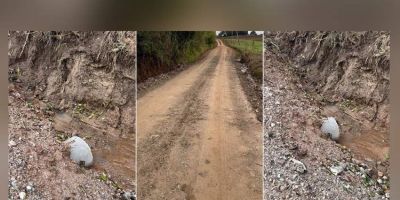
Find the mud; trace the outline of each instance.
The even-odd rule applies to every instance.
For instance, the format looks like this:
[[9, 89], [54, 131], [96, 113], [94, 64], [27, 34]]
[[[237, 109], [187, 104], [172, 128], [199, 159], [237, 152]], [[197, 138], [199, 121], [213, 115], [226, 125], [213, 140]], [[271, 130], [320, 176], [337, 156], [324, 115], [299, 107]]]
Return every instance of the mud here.
[[247, 101], [235, 69], [233, 50], [220, 43], [218, 47], [211, 51], [205, 59], [185, 70], [161, 86], [149, 92], [138, 100], [138, 197], [148, 199], [260, 199], [262, 195], [261, 188], [261, 150], [257, 144], [261, 144], [261, 125], [257, 120], [249, 102]]
[[107, 173], [120, 188], [135, 188], [135, 183], [132, 175], [135, 173], [135, 167], [134, 162], [135, 158], [134, 149], [131, 147], [135, 139], [130, 135], [124, 138], [120, 137], [117, 129], [113, 130], [103, 130], [81, 121], [73, 118], [67, 113], [60, 113], [55, 115], [54, 122], [55, 122], [54, 127], [56, 131], [63, 133], [71, 133], [65, 136], [69, 137], [73, 134], [79, 133], [79, 136], [82, 137], [88, 141], [93, 153], [94, 161], [93, 169], [98, 171]]
[[337, 106], [325, 106], [322, 111], [323, 116], [335, 116], [339, 124], [340, 124], [341, 136], [340, 140], [338, 142], [342, 145], [347, 147], [353, 151], [355, 158], [360, 160], [377, 161], [387, 161], [389, 154], [389, 148], [390, 140], [388, 131], [383, 129], [379, 129], [375, 128], [373, 123], [360, 119], [354, 118], [351, 113], [347, 113], [341, 109]]

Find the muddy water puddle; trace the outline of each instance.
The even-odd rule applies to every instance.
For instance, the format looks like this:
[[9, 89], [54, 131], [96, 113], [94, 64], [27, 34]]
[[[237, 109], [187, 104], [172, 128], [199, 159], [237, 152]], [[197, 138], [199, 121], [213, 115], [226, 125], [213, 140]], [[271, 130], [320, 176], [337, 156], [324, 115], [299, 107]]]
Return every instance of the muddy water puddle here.
[[361, 160], [366, 160], [383, 161], [388, 159], [389, 153], [389, 132], [385, 130], [376, 130], [372, 124], [368, 121], [362, 121], [361, 119], [357, 119], [353, 116], [343, 111], [337, 106], [332, 105], [324, 107], [322, 113], [326, 116], [330, 116], [335, 117], [338, 122], [340, 126], [341, 136], [340, 140], [338, 142], [343, 145], [350, 149], [354, 154], [355, 158]]
[[55, 130], [58, 131], [63, 132], [69, 135], [75, 132], [81, 137], [85, 138], [86, 142], [91, 146], [94, 158], [94, 162], [92, 169], [106, 173], [109, 177], [112, 180], [120, 187], [127, 189], [134, 189], [135, 185], [134, 178], [135, 180], [135, 166], [134, 161], [135, 157], [134, 144], [134, 135], [132, 134], [127, 136], [121, 137], [117, 129], [106, 130], [83, 122], [70, 116], [69, 114], [65, 113], [55, 115], [54, 126]]

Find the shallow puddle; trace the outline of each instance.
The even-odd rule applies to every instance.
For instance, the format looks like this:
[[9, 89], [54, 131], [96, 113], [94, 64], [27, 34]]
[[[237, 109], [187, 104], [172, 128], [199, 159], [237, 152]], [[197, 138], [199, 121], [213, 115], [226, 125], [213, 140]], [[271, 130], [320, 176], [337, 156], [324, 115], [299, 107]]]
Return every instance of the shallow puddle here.
[[369, 121], [363, 121], [359, 119], [355, 119], [354, 116], [344, 112], [336, 106], [326, 106], [322, 113], [326, 116], [330, 116], [335, 117], [340, 125], [341, 137], [338, 142], [342, 145], [346, 146], [353, 152], [356, 159], [362, 160], [366, 160], [383, 161], [388, 159], [389, 153], [389, 132], [381, 130], [375, 130]]
[[114, 133], [111, 133], [110, 130], [104, 130], [100, 128], [92, 126], [77, 119], [71, 117], [70, 114], [62, 113], [55, 116], [55, 122], [54, 126], [55, 130], [69, 134], [71, 134], [75, 131], [88, 142], [91, 147], [94, 158], [94, 163], [92, 168], [98, 171], [106, 172], [110, 179], [114, 181], [121, 187], [125, 189], [134, 189], [135, 167], [134, 135], [131, 134], [122, 138], [116, 128]]
[[358, 135], [354, 136], [349, 134], [344, 134], [342, 138], [338, 142], [352, 150], [357, 159], [365, 159], [367, 158], [378, 161], [382, 161], [388, 159], [389, 147], [388, 133], [371, 130], [366, 130], [368, 131], [362, 132]]

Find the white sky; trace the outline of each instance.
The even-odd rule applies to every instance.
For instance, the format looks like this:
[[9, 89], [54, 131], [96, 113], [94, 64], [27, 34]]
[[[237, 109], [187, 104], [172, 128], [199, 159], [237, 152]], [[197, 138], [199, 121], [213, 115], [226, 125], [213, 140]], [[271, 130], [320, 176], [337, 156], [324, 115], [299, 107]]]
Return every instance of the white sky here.
[[[260, 35], [258, 34], [263, 34], [264, 31], [256, 31], [257, 34]], [[216, 31], [217, 36], [221, 31]], [[251, 31], [248, 31], [249, 34]]]

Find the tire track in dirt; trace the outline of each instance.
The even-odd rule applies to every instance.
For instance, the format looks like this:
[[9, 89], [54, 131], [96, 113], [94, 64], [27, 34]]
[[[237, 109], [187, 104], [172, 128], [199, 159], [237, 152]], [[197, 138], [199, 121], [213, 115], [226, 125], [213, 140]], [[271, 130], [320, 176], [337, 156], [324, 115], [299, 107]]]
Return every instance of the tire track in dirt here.
[[[218, 46], [201, 62], [192, 66], [158, 88], [143, 96], [138, 101], [138, 198], [144, 199], [262, 199], [262, 160], [261, 123], [257, 121], [242, 89], [234, 67], [234, 51], [218, 41]], [[163, 107], [158, 111], [160, 103]]]

